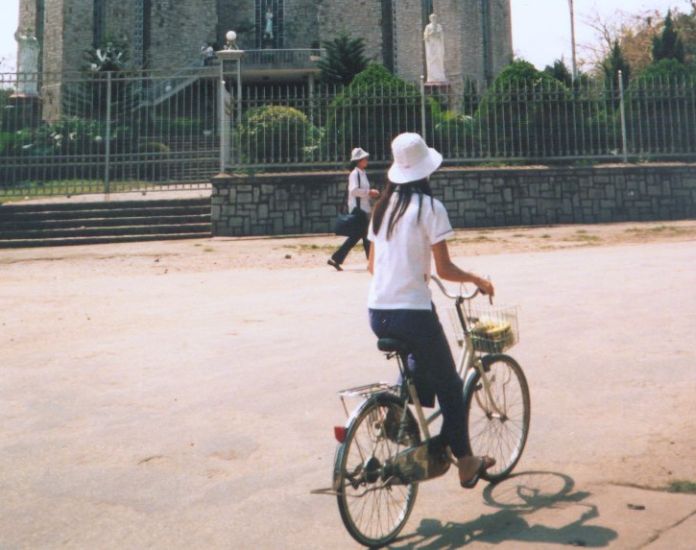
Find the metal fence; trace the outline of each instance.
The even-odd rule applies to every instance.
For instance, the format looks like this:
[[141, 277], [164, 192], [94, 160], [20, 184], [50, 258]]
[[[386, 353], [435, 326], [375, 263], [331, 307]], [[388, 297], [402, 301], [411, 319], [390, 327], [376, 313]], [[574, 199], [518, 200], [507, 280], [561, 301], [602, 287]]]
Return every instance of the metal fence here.
[[573, 162], [577, 161], [689, 159], [696, 157], [696, 82], [689, 80], [636, 80], [625, 90], [601, 83], [587, 83], [570, 88], [550, 80], [513, 82], [484, 89], [472, 83], [461, 90], [395, 82], [368, 86], [330, 87], [308, 83], [300, 85], [244, 85], [240, 96], [232, 74], [223, 88], [217, 65], [168, 74], [0, 75], [0, 195], [65, 194], [200, 187], [222, 166], [235, 170], [280, 171], [344, 166], [351, 147], [360, 146], [369, 151], [374, 162], [388, 163], [390, 139], [402, 131], [417, 131], [442, 152], [448, 164]]

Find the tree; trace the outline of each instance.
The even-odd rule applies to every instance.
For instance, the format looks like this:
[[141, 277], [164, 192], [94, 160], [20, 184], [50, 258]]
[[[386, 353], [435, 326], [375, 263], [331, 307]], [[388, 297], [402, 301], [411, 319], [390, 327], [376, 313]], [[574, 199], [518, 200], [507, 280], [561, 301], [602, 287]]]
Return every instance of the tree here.
[[356, 76], [367, 68], [369, 62], [365, 54], [365, 41], [361, 38], [351, 38], [344, 34], [331, 41], [325, 42], [326, 57], [317, 62], [320, 69], [322, 80], [327, 83], [332, 83], [345, 85], [349, 85]]
[[685, 61], [685, 54], [684, 45], [678, 33], [674, 27], [674, 23], [672, 18], [671, 11], [668, 11], [664, 24], [662, 32], [659, 36], [654, 37], [652, 43], [652, 56], [654, 62], [658, 62], [664, 59], [674, 59], [682, 63]]
[[565, 63], [563, 59], [558, 59], [554, 61], [553, 66], [545, 66], [544, 73], [554, 78], [569, 87], [573, 86], [572, 85], [573, 79], [571, 72]]
[[631, 67], [624, 57], [623, 52], [618, 40], [615, 40], [613, 45], [608, 55], [602, 62], [601, 67], [605, 78], [605, 82], [614, 86], [618, 86], [618, 73], [621, 71], [623, 87], [627, 89], [631, 73]]

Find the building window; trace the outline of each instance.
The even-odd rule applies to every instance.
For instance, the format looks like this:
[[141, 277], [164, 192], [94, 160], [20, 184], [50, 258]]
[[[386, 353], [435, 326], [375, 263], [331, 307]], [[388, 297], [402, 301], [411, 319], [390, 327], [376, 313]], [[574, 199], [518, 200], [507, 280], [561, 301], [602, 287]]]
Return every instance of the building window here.
[[257, 48], [268, 48], [279, 49], [283, 48], [284, 40], [284, 0], [256, 0], [255, 10], [256, 32], [256, 42]]

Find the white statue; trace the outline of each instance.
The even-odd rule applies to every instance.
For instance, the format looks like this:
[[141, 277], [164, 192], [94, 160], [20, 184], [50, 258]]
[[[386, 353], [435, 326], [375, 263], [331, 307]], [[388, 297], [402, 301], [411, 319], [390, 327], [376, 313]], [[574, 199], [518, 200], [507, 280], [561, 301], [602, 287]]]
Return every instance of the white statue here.
[[15, 40], [18, 42], [17, 93], [21, 95], [35, 96], [38, 95], [38, 79], [40, 46], [37, 39], [30, 29], [26, 34], [18, 30], [15, 34]]
[[264, 38], [267, 38], [271, 40], [274, 38], [273, 33], [273, 20], [274, 14], [269, 4], [265, 16], [265, 23]]
[[444, 33], [442, 25], [438, 23], [436, 14], [430, 14], [430, 22], [426, 27], [424, 33], [427, 74], [427, 82], [439, 83], [440, 82], [447, 82], [444, 65], [445, 54], [444, 41]]

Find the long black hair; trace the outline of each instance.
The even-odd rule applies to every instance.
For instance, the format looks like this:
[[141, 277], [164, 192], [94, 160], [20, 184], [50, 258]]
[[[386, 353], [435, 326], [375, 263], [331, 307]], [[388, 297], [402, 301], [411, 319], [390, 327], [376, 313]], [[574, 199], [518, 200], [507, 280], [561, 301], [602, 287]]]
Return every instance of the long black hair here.
[[388, 181], [384, 191], [382, 195], [375, 206], [372, 219], [373, 228], [374, 234], [378, 233], [383, 222], [386, 211], [390, 203], [393, 194], [398, 192], [398, 198], [389, 218], [387, 233], [387, 240], [390, 238], [396, 225], [406, 211], [414, 194], [418, 196], [419, 203], [417, 220], [420, 221], [421, 210], [424, 196], [430, 197], [432, 207], [433, 201], [433, 197], [428, 178], [427, 178], [404, 184], [398, 184]]

